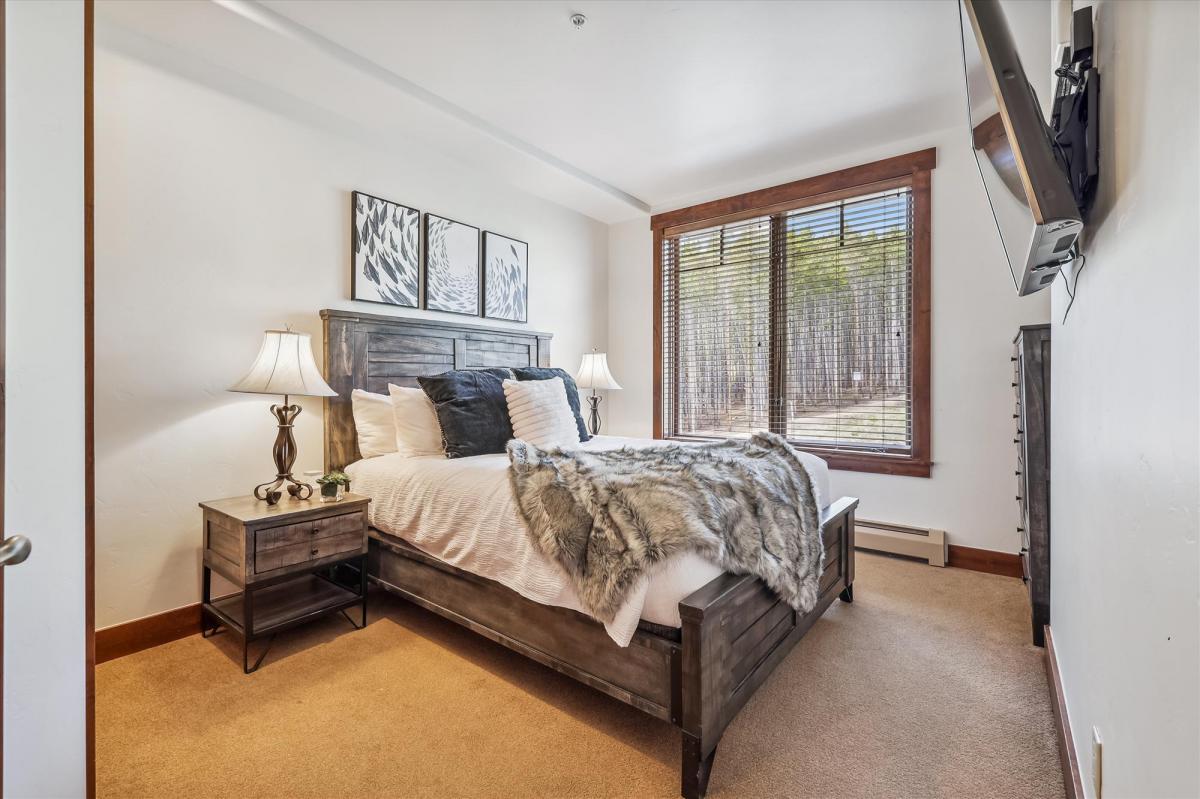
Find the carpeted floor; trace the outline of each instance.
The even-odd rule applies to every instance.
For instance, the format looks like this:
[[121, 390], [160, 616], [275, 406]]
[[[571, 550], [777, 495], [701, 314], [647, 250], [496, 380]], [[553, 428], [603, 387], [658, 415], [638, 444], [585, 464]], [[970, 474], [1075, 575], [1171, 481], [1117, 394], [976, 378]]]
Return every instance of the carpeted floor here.
[[[97, 667], [97, 784], [100, 797], [677, 797], [680, 738], [674, 729], [409, 604], [383, 597], [375, 600], [369, 627], [353, 633], [343, 618], [326, 619], [281, 637], [259, 673], [242, 676], [236, 640], [226, 634], [207, 640], [194, 636]], [[717, 753], [709, 797], [1061, 797], [1063, 792], [1041, 651], [1029, 643], [1026, 600], [1019, 580], [859, 554], [853, 606], [836, 602], [731, 724]]]

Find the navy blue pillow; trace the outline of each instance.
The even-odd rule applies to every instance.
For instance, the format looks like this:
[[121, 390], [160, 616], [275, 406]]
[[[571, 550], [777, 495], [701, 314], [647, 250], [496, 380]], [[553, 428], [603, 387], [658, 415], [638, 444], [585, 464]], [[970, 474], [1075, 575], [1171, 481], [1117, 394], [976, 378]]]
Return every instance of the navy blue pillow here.
[[591, 439], [581, 415], [581, 406], [577, 386], [572, 376], [564, 370], [557, 368], [519, 367], [512, 370], [518, 380], [522, 381], [531, 380], [545, 380], [560, 377], [565, 385], [568, 402], [576, 422], [581, 443]]
[[502, 381], [514, 377], [513, 372], [505, 367], [475, 370], [456, 370], [430, 377], [418, 377], [418, 383], [434, 405], [442, 433], [443, 444], [448, 458], [468, 457], [477, 455], [503, 453], [508, 441], [514, 437]]

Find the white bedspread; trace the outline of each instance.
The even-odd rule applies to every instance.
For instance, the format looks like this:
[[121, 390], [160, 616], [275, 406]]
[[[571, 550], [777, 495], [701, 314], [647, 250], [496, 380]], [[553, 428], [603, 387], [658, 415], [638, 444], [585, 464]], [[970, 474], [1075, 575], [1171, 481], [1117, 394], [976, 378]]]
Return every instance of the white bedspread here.
[[[495, 581], [538, 603], [584, 611], [574, 590], [560, 568], [535, 550], [519, 517], [509, 481], [507, 454], [451, 459], [440, 456], [408, 457], [390, 454], [354, 463], [345, 470], [352, 477], [352, 491], [370, 497], [369, 522], [381, 531], [400, 537], [427, 553], [461, 569]], [[666, 626], [681, 627], [678, 602], [722, 573], [718, 566], [697, 554], [687, 553], [672, 557], [631, 591], [629, 600], [606, 630], [619, 645], [628, 646], [640, 619]], [[816, 487], [818, 506], [826, 505], [829, 495], [828, 468], [824, 461], [806, 453], [800, 453]], [[580, 446], [590, 449], [610, 449], [626, 446], [662, 446], [665, 441], [599, 436]]]

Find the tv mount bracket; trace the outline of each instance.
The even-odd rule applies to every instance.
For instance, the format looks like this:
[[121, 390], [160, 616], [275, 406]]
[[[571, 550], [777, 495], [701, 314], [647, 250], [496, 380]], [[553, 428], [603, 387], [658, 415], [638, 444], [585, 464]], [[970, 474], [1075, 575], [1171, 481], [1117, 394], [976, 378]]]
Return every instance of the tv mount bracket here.
[[1091, 6], [1078, 9], [1073, 13], [1071, 47], [1064, 49], [1060, 65], [1054, 72], [1058, 78], [1050, 125], [1056, 156], [1068, 177], [1076, 204], [1085, 219], [1094, 200], [1099, 169], [1099, 74], [1093, 66], [1094, 47], [1092, 10]]

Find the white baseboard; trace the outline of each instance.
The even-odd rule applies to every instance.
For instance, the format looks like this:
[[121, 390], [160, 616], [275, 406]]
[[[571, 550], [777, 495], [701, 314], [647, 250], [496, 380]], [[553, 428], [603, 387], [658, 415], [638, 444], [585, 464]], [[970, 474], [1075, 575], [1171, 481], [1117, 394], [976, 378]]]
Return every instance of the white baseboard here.
[[912, 527], [882, 522], [858, 519], [855, 525], [855, 547], [859, 548], [924, 559], [932, 566], [945, 567], [947, 559], [947, 548], [945, 531], [940, 530]]

